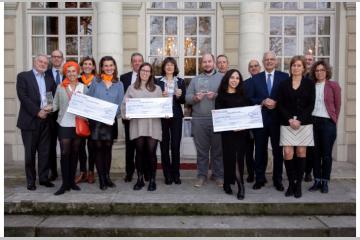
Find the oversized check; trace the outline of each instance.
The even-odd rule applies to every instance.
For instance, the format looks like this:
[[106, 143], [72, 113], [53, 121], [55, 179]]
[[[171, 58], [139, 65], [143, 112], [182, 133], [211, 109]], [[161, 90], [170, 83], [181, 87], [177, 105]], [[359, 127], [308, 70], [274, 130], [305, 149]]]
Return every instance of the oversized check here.
[[226, 109], [212, 110], [212, 118], [213, 122], [214, 132], [217, 132], [233, 130], [245, 129], [262, 128], [263, 126], [262, 116], [260, 106], [252, 106], [248, 107], [230, 108]]
[[68, 107], [67, 112], [81, 116], [87, 118], [108, 124], [113, 125], [113, 124], [118, 107], [118, 105], [102, 100], [89, 96], [79, 93], [73, 92], [71, 100]]
[[127, 98], [126, 101], [126, 117], [133, 118], [162, 118], [166, 116], [173, 117], [172, 102], [172, 98]]

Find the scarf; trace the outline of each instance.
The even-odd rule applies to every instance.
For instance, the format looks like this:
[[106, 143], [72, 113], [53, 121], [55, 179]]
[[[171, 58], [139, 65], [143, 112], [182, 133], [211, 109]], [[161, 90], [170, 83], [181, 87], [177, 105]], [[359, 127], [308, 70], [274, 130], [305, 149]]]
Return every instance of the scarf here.
[[107, 82], [112, 80], [113, 78], [113, 76], [108, 76], [104, 74], [101, 75], [101, 76], [104, 80], [105, 83], [107, 83]]
[[92, 80], [94, 76], [93, 74], [87, 79], [86, 80], [84, 73], [81, 78], [85, 85], [88, 86], [88, 85]]

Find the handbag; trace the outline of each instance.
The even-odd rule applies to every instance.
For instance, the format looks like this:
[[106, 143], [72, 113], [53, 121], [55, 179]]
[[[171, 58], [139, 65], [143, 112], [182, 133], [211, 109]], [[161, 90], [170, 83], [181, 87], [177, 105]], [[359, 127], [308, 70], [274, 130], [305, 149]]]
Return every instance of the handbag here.
[[[90, 135], [90, 131], [88, 123], [88, 121], [77, 116], [75, 116], [75, 123], [76, 133], [77, 135], [82, 137], [86, 137]], [[71, 99], [66, 87], [64, 85], [64, 87], [69, 98], [70, 101]]]

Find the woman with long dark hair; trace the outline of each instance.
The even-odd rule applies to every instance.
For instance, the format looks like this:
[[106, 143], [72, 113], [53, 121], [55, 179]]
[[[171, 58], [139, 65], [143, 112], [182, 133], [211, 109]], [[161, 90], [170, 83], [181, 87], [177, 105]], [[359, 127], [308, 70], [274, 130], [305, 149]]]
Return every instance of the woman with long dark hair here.
[[[240, 129], [238, 130], [221, 132], [224, 172], [224, 183], [223, 187], [226, 194], [233, 194], [230, 184], [235, 184], [235, 179], [238, 185], [238, 192], [237, 197], [239, 200], [243, 200], [245, 196], [245, 191], [243, 178], [244, 166], [244, 160], [246, 137], [246, 131]], [[228, 71], [222, 79], [218, 90], [218, 94], [215, 101], [215, 109], [244, 107], [248, 105], [248, 101], [242, 76], [238, 70], [233, 69]]]

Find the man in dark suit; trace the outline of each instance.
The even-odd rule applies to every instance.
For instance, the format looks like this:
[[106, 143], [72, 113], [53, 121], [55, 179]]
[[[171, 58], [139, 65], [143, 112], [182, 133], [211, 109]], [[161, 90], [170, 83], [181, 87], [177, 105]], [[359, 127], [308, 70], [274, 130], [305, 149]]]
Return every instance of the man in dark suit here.
[[[48, 116], [51, 126], [52, 124], [51, 136], [51, 140], [49, 160], [51, 173], [49, 179], [50, 181], [54, 181], [58, 176], [57, 169], [57, 157], [56, 150], [58, 131], [58, 125], [56, 121], [58, 117], [58, 111], [56, 111]], [[54, 50], [51, 54], [51, 56], [50, 60], [52, 64], [52, 68], [47, 70], [44, 75], [50, 76], [56, 84], [57, 87], [61, 82], [65, 79], [65, 75], [61, 75], [60, 71], [62, 64], [64, 60], [62, 52], [58, 50]]]
[[[125, 167], [126, 171], [125, 182], [131, 182], [134, 171], [135, 171], [134, 158], [135, 145], [133, 141], [130, 141], [130, 132], [129, 134], [130, 121], [122, 119], [125, 128], [126, 152], [126, 163]], [[133, 69], [133, 71], [124, 74], [120, 76], [120, 80], [124, 86], [125, 94], [129, 86], [135, 83], [139, 69], [141, 65], [144, 61], [143, 60], [143, 56], [139, 53], [133, 53], [131, 57], [131, 61], [130, 63]], [[145, 181], [149, 181], [149, 174], [150, 174], [148, 161], [145, 160], [145, 166], [144, 177]]]
[[284, 188], [282, 184], [283, 160], [283, 153], [282, 148], [279, 144], [280, 138], [280, 126], [278, 123], [278, 113], [276, 109], [277, 92], [280, 82], [289, 78], [289, 74], [274, 70], [277, 63], [275, 52], [265, 52], [262, 62], [265, 68], [265, 71], [253, 76], [249, 86], [248, 95], [249, 100], [254, 104], [262, 105], [263, 128], [257, 129], [255, 131], [255, 164], [256, 182], [252, 188], [256, 190], [265, 185], [265, 171], [267, 166], [268, 160], [265, 153], [267, 152], [268, 144], [268, 139], [270, 136], [273, 155], [273, 179], [274, 185], [278, 191], [284, 191]]
[[38, 172], [40, 185], [44, 185], [47, 187], [55, 187], [48, 179], [49, 170], [50, 137], [50, 123], [47, 114], [41, 107], [43, 106], [44, 94], [51, 92], [54, 96], [56, 88], [56, 84], [51, 77], [44, 75], [48, 65], [48, 60], [45, 54], [39, 54], [35, 57], [34, 64], [34, 68], [27, 72], [23, 72], [18, 74], [16, 83], [17, 93], [20, 103], [20, 109], [18, 119], [17, 126], [21, 131], [22, 138], [25, 149], [25, 167], [27, 182], [27, 190], [36, 190], [35, 182], [36, 178], [35, 160], [36, 150], [38, 153]]
[[309, 79], [310, 79], [309, 75], [309, 71], [311, 67], [314, 62], [314, 58], [313, 55], [308, 54], [304, 56], [307, 62], [307, 74], [304, 76]]

